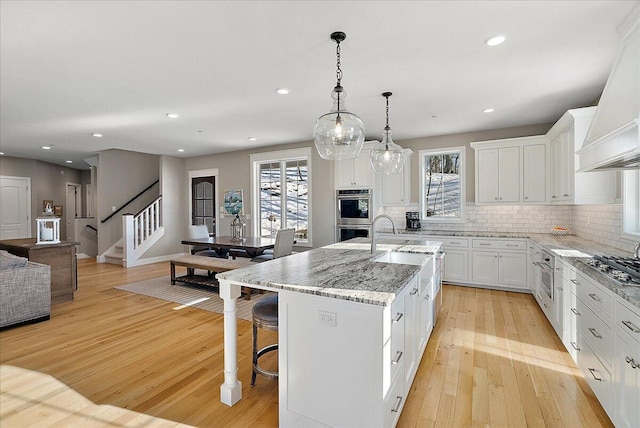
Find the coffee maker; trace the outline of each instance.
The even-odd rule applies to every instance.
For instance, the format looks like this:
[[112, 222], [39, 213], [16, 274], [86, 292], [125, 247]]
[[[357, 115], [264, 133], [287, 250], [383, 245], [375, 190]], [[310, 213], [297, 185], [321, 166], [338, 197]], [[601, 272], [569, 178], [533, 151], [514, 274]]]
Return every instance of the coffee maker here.
[[421, 229], [420, 218], [419, 212], [406, 212], [406, 229], [409, 230], [417, 230]]

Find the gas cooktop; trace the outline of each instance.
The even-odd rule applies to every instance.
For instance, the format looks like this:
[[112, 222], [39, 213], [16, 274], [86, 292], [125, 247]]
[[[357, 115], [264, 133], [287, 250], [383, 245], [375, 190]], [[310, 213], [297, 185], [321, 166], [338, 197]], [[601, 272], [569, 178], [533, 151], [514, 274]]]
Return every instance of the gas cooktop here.
[[608, 277], [623, 285], [635, 286], [640, 287], [640, 259], [624, 257], [608, 256], [601, 256], [597, 255], [593, 258], [585, 259], [586, 264], [598, 270]]

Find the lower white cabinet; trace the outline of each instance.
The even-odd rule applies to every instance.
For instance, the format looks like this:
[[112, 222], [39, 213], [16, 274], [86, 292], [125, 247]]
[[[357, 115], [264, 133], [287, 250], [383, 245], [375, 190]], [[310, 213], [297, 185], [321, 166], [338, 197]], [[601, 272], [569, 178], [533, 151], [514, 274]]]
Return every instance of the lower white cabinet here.
[[443, 280], [447, 282], [455, 283], [459, 282], [466, 283], [470, 282], [469, 271], [469, 250], [449, 249], [443, 247], [446, 253], [443, 263]]
[[614, 368], [615, 402], [614, 421], [617, 427], [631, 428], [640, 426], [640, 309], [633, 307], [617, 300], [615, 310], [615, 351]]
[[472, 284], [487, 285], [500, 288], [525, 290], [529, 289], [527, 278], [528, 269], [527, 260], [527, 241], [503, 239], [503, 240], [474, 239], [472, 245]]

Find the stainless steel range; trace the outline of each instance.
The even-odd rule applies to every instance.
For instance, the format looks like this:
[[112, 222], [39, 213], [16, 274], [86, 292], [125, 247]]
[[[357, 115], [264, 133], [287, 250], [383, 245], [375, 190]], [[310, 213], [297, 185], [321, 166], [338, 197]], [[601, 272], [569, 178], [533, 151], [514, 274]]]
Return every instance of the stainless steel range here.
[[601, 272], [608, 277], [616, 281], [622, 285], [636, 286], [640, 287], [640, 259], [624, 257], [608, 256], [601, 256], [597, 255], [592, 258], [586, 259], [585, 263]]

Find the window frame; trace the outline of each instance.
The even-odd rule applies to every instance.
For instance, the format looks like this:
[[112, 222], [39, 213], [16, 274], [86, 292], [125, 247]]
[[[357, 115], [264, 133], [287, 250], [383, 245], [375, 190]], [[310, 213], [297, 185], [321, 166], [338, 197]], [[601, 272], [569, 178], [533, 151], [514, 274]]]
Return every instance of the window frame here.
[[[429, 223], [464, 223], [466, 220], [466, 171], [467, 167], [466, 160], [466, 146], [457, 146], [453, 147], [432, 149], [419, 150], [420, 162], [420, 170], [419, 174], [420, 184], [420, 211], [421, 221]], [[452, 154], [458, 152], [460, 165], [459, 169], [460, 183], [460, 215], [457, 217], [442, 217], [426, 216], [425, 204], [426, 184], [425, 157], [428, 156]]]
[[[252, 236], [260, 236], [260, 165], [266, 163], [280, 163], [281, 167], [289, 161], [294, 161], [305, 160], [307, 163], [307, 182], [308, 190], [307, 205], [308, 215], [307, 242], [298, 241], [295, 246], [304, 247], [312, 247], [312, 152], [310, 147], [303, 148], [250, 154], [251, 172], [251, 220]], [[281, 218], [281, 228], [286, 228], [286, 209]], [[286, 199], [286, 192], [282, 192], [283, 203]], [[286, 174], [282, 174], [280, 179], [285, 179]]]
[[640, 238], [640, 170], [623, 171], [623, 176], [622, 180], [623, 184], [622, 228], [622, 237], [636, 241]]

